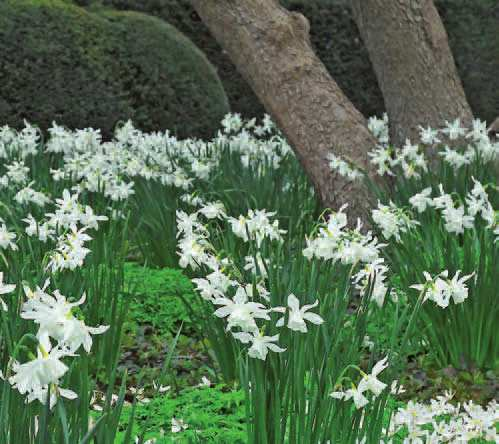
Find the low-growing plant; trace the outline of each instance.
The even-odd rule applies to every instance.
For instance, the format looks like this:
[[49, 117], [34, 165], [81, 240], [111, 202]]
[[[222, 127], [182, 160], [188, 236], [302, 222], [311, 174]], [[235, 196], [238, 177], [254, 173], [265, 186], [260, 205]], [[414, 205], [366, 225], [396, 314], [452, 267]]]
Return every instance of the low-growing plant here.
[[[212, 385], [208, 382], [203, 386], [186, 389], [176, 395], [168, 391], [145, 404], [139, 404], [134, 413], [134, 423], [133, 436], [144, 436], [144, 441], [155, 439], [156, 444], [163, 444], [175, 442], [191, 442], [246, 443], [246, 437], [244, 399], [244, 392], [222, 385]], [[126, 428], [131, 418], [131, 406], [125, 409], [121, 419], [122, 428]], [[120, 437], [127, 433], [123, 431], [118, 436], [117, 443], [121, 443]]]

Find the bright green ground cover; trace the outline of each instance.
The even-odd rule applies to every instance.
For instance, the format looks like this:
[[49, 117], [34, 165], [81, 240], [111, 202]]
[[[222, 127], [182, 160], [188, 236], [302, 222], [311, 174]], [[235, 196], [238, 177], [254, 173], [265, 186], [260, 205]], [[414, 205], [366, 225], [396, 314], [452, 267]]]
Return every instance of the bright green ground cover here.
[[[244, 395], [242, 391], [234, 391], [221, 385], [211, 388], [207, 387], [186, 389], [175, 396], [169, 395], [159, 396], [149, 403], [138, 405], [135, 415], [135, 423], [134, 434], [140, 436], [143, 432], [145, 439], [158, 438], [157, 444], [162, 444], [178, 442], [244, 443], [246, 434], [244, 420], [245, 416], [244, 405]], [[171, 433], [172, 417], [182, 419], [187, 426], [180, 436]], [[123, 426], [129, 422], [131, 408], [126, 408], [122, 417]], [[119, 435], [118, 442], [123, 438], [124, 432]]]

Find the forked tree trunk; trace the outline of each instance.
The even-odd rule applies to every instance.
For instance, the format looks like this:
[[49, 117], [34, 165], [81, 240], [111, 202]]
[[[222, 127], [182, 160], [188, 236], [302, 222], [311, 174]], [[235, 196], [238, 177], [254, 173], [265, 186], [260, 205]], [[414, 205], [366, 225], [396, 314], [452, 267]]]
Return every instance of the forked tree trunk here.
[[219, 43], [228, 54], [238, 70], [242, 74], [287, 138], [308, 175], [311, 179], [324, 207], [336, 208], [347, 201], [350, 205], [349, 215], [358, 216], [368, 207], [367, 192], [360, 182], [350, 182], [330, 170], [328, 163], [328, 154], [333, 153], [349, 161], [372, 174], [373, 169], [368, 160], [367, 152], [377, 143], [367, 129], [365, 119], [355, 108], [342, 92], [312, 49], [309, 39], [309, 22], [300, 14], [290, 12], [279, 5], [277, 0], [192, 0], [194, 7]]
[[363, 40], [368, 50], [384, 99], [390, 121], [390, 133], [392, 142], [397, 145], [404, 143], [406, 137], [416, 141], [418, 133], [418, 125], [437, 127], [443, 125], [444, 121], [459, 118], [466, 124], [470, 124], [473, 117], [462, 86], [448, 42], [446, 31], [432, 0], [352, 0], [353, 14]]

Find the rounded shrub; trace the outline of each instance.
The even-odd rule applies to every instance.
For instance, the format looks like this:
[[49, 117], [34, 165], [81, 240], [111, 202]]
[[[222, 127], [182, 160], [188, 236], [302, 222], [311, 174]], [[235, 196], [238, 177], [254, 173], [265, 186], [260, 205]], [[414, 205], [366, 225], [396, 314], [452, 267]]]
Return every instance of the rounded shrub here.
[[214, 68], [190, 40], [170, 25], [159, 19], [135, 12], [120, 12], [113, 10], [87, 10], [65, 0], [5, 0], [0, 3], [0, 82], [2, 86], [0, 97], [0, 122], [16, 127], [21, 126], [24, 118], [46, 129], [54, 120], [71, 128], [90, 126], [100, 128], [105, 136], [110, 135], [117, 122], [131, 118], [138, 128], [148, 131], [168, 128], [181, 137], [192, 136], [206, 137], [213, 133], [228, 110], [227, 98]]

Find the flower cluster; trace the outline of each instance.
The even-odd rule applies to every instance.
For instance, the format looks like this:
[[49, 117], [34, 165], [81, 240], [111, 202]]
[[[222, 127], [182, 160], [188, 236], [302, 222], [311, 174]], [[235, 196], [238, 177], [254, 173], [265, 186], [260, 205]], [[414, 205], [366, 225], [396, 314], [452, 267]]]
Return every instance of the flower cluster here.
[[[26, 402], [39, 401], [53, 406], [59, 397], [73, 399], [78, 396], [74, 391], [61, 387], [63, 379], [70, 367], [65, 362], [76, 355], [81, 348], [89, 353], [92, 346], [92, 335], [104, 333], [108, 326], [90, 327], [75, 313], [75, 308], [84, 303], [85, 295], [77, 302], [69, 302], [59, 290], [49, 293], [47, 289], [50, 283], [48, 278], [43, 286], [33, 290], [23, 283], [26, 299], [18, 310], [14, 303], [0, 299], [2, 310], [22, 319], [33, 322], [39, 327], [36, 336], [38, 342], [34, 353], [28, 352], [26, 356], [27, 360], [21, 364], [19, 356], [13, 356], [7, 367], [6, 378], [13, 388], [26, 397]], [[91, 207], [80, 203], [78, 193], [71, 194], [69, 190], [64, 190], [61, 197], [53, 200], [43, 193], [34, 191], [31, 187], [32, 182], [25, 186], [29, 179], [30, 169], [22, 166], [22, 174], [17, 175], [13, 174], [14, 169], [10, 163], [8, 181], [12, 210], [6, 214], [17, 227], [16, 213], [29, 211], [30, 204], [40, 207], [51, 206], [38, 222], [30, 212], [23, 220], [26, 224], [25, 233], [9, 231], [4, 221], [0, 219], [0, 249], [14, 251], [23, 261], [27, 252], [31, 256], [37, 242], [29, 240], [29, 251], [22, 242], [28, 238], [34, 238], [39, 242], [39, 246], [46, 244], [41, 253], [49, 260], [43, 260], [38, 264], [23, 264], [25, 268], [41, 266], [38, 270], [30, 270], [38, 274], [53, 273], [65, 269], [73, 270], [82, 266], [85, 258], [90, 251], [85, 245], [91, 238], [85, 231], [98, 228], [100, 222], [109, 219], [105, 216], [96, 215]], [[3, 141], [6, 155], [17, 155], [23, 159], [29, 154], [34, 154], [34, 145], [25, 145], [29, 142], [19, 142], [12, 133], [8, 143]], [[4, 273], [0, 271], [0, 295], [11, 294], [18, 288], [18, 284], [7, 284], [3, 282]], [[34, 210], [39, 213], [39, 208]]]
[[451, 299], [457, 304], [463, 303], [468, 297], [468, 288], [463, 284], [475, 274], [466, 275], [459, 278], [460, 270], [457, 271], [452, 279], [448, 279], [448, 271], [446, 270], [433, 277], [427, 272], [423, 272], [426, 280], [425, 284], [417, 284], [410, 286], [413, 288], [423, 293], [423, 301], [430, 300], [436, 303], [439, 307], [444, 308], [448, 307]]
[[65, 269], [73, 270], [81, 266], [90, 249], [85, 247], [85, 243], [93, 239], [85, 232], [90, 229], [97, 230], [100, 222], [109, 220], [107, 216], [96, 215], [91, 207], [81, 205], [78, 201], [78, 193], [72, 194], [67, 190], [63, 190], [62, 198], [55, 199], [55, 209], [53, 213], [46, 213], [44, 220], [36, 221], [30, 213], [23, 221], [27, 224], [25, 231], [28, 236], [36, 236], [42, 243], [51, 240], [56, 241], [56, 248], [51, 254], [47, 268], [53, 272]]
[[384, 205], [380, 202], [378, 202], [378, 207], [372, 211], [371, 215], [374, 222], [381, 230], [383, 235], [386, 239], [394, 238], [397, 242], [401, 241], [400, 235], [407, 232], [414, 227], [419, 224], [419, 222], [410, 218], [410, 216], [402, 209], [398, 207], [392, 202], [390, 201], [388, 205]]
[[282, 241], [282, 234], [285, 234], [285, 230], [279, 229], [279, 222], [277, 219], [271, 222], [271, 217], [275, 216], [275, 213], [262, 210], [251, 210], [251, 208], [246, 216], [241, 215], [237, 218], [228, 217], [228, 220], [235, 235], [247, 242], [251, 239], [255, 240], [259, 248], [262, 242], [266, 237], [267, 239]]
[[19, 132], [17, 132], [6, 125], [0, 128], [0, 159], [6, 159], [16, 158], [21, 161], [25, 159], [29, 156], [37, 153], [40, 135], [38, 130], [25, 121], [25, 127]]
[[452, 405], [450, 402], [454, 394], [448, 393], [431, 400], [428, 404], [411, 401], [404, 407], [400, 407], [394, 415], [390, 423], [389, 434], [392, 436], [400, 432], [406, 437], [404, 442], [411, 443], [440, 443], [447, 442], [464, 443], [480, 439], [496, 443], [499, 439], [496, 424], [499, 419], [499, 408], [496, 401], [490, 402], [485, 408], [475, 404], [471, 401], [461, 404]]
[[[185, 267], [189, 266], [195, 270], [202, 266], [208, 270], [206, 277], [192, 279], [201, 297], [215, 306], [214, 315], [226, 320], [226, 331], [243, 344], [249, 344], [248, 353], [250, 357], [265, 360], [269, 351], [280, 353], [286, 350], [278, 344], [279, 333], [267, 337], [263, 331], [287, 326], [290, 330], [303, 333], [307, 332], [307, 322], [318, 325], [323, 324], [323, 319], [318, 315], [309, 311], [318, 305], [317, 299], [313, 304], [300, 306], [300, 300], [293, 294], [288, 295], [287, 306], [269, 306], [270, 298], [265, 283], [267, 276], [267, 268], [271, 266], [271, 261], [259, 251], [255, 256], [245, 256], [243, 269], [250, 272], [256, 280], [252, 283], [246, 283], [236, 279], [237, 269], [233, 258], [216, 256], [216, 250], [210, 242], [210, 229], [199, 221], [199, 216], [205, 217], [209, 221], [214, 215], [203, 207], [196, 212], [189, 215], [180, 211], [177, 216], [177, 228], [180, 238], [178, 244], [181, 266]], [[228, 224], [234, 236], [246, 243], [250, 243], [260, 248], [264, 242], [283, 242], [282, 235], [286, 232], [280, 229], [278, 220], [271, 221], [273, 214], [262, 210], [249, 210], [247, 215], [236, 218], [227, 216], [221, 207], [216, 216]], [[272, 321], [271, 313], [281, 313], [283, 316], [275, 322]]]
[[363, 177], [363, 173], [344, 160], [336, 156], [332, 153], [328, 154], [329, 165], [332, 171], [335, 171], [341, 176], [348, 178], [348, 180], [354, 181]]
[[347, 225], [348, 223], [347, 216], [344, 211], [347, 206], [343, 206], [338, 212], [331, 213], [328, 217], [326, 222], [318, 226], [317, 236], [306, 239], [307, 246], [303, 251], [304, 256], [310, 259], [315, 258], [326, 260], [339, 261], [343, 264], [369, 263], [379, 258], [379, 252], [383, 245], [378, 243], [377, 238], [374, 237], [370, 231], [364, 234], [361, 232], [362, 224], [359, 220], [355, 229], [349, 229]]
[[357, 409], [365, 407], [369, 403], [369, 399], [366, 396], [367, 392], [371, 392], [374, 397], [379, 396], [388, 385], [378, 379], [379, 374], [388, 367], [388, 358], [385, 357], [374, 365], [370, 373], [366, 374], [359, 369], [362, 376], [362, 378], [357, 386], [352, 383], [350, 388], [346, 390], [335, 391], [329, 395], [336, 399], [337, 399], [346, 401], [352, 399]]
[[497, 229], [498, 223], [496, 213], [491, 204], [485, 188], [480, 182], [472, 178], [474, 185], [470, 192], [467, 195], [464, 203], [460, 202], [456, 202], [452, 195], [445, 192], [442, 185], [439, 186], [439, 196], [432, 198], [432, 190], [430, 186], [409, 198], [409, 203], [419, 214], [425, 211], [429, 208], [434, 208], [441, 211], [446, 231], [450, 233], [461, 234], [466, 230], [474, 227], [476, 216], [480, 215], [485, 222], [487, 228], [494, 230]]
[[[425, 150], [437, 151], [439, 156], [455, 170], [470, 164], [479, 158], [487, 162], [496, 159], [499, 155], [499, 142], [491, 140], [488, 135], [485, 122], [474, 120], [471, 129], [463, 128], [459, 119], [449, 122], [441, 129], [426, 128], [420, 127], [420, 143], [412, 144], [410, 140], [406, 140], [405, 145], [401, 148], [391, 147], [389, 143], [388, 130], [388, 120], [385, 114], [383, 119], [370, 118], [367, 125], [380, 144], [369, 154], [372, 164], [377, 166], [378, 175], [396, 175], [395, 169], [399, 167], [405, 178], [419, 178], [422, 172], [428, 171], [428, 162], [425, 154]], [[466, 141], [464, 149], [460, 150], [450, 147], [458, 142], [462, 143]]]
[[348, 228], [348, 220], [344, 211], [346, 207], [342, 207], [338, 212], [329, 214], [326, 223], [320, 224], [315, 236], [306, 239], [306, 247], [303, 251], [304, 256], [310, 259], [315, 258], [354, 266], [361, 264], [361, 269], [353, 275], [352, 280], [358, 290], [363, 294], [368, 290], [369, 284], [372, 288], [372, 298], [380, 307], [383, 305], [387, 290], [385, 283], [386, 275], [388, 269], [380, 255], [380, 251], [385, 245], [379, 243], [370, 231], [362, 233], [362, 225], [359, 220], [355, 229]]
[[71, 303], [57, 290], [50, 294], [46, 290], [50, 283], [48, 279], [42, 288], [37, 287], [34, 291], [27, 287], [23, 288], [27, 299], [21, 307], [21, 318], [33, 321], [38, 327], [37, 338], [39, 342], [37, 348], [37, 357], [22, 364], [14, 360], [12, 366], [13, 375], [9, 377], [9, 383], [22, 394], [27, 396], [27, 403], [37, 399], [42, 403], [46, 403], [50, 391], [49, 401], [51, 408], [56, 402], [58, 396], [74, 399], [78, 396], [72, 391], [60, 387], [61, 378], [65, 375], [69, 368], [62, 362], [65, 357], [74, 357], [80, 346], [89, 354], [92, 344], [92, 334], [102, 334], [109, 328], [105, 326], [93, 327], [86, 326], [84, 322], [74, 316], [73, 308], [82, 304], [85, 300], [85, 295], [77, 302]]
[[389, 122], [387, 113], [383, 113], [381, 120], [375, 116], [370, 117], [368, 120], [368, 128], [380, 144], [386, 145], [389, 141], [389, 130], [388, 126]]

